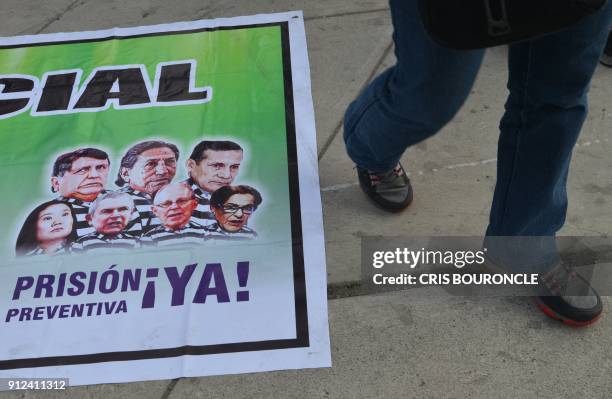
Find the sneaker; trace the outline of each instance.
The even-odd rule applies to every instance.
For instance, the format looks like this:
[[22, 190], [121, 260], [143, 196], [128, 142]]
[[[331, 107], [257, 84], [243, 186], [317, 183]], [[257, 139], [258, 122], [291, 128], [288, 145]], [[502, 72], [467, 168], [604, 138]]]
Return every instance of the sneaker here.
[[560, 263], [551, 270], [545, 273], [541, 274], [539, 278], [537, 304], [542, 311], [548, 316], [571, 326], [581, 327], [589, 325], [597, 321], [602, 316], [603, 305], [599, 295], [588, 281], [562, 263]]
[[381, 173], [375, 173], [359, 167], [357, 169], [360, 186], [367, 196], [379, 206], [383, 209], [392, 212], [398, 212], [406, 208], [412, 202], [413, 196], [412, 188], [409, 180], [402, 166], [399, 162], [395, 168], [387, 172]]
[[610, 33], [608, 37], [607, 43], [603, 53], [600, 59], [601, 64], [606, 65], [604, 66], [612, 67], [612, 33]]

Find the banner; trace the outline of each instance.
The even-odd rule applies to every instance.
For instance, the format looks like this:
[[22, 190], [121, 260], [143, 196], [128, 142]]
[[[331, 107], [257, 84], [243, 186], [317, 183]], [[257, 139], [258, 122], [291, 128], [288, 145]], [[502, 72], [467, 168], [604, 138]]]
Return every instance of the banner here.
[[276, 14], [79, 33], [39, 35], [0, 39], [0, 163], [3, 212], [0, 239], [0, 378], [68, 378], [73, 385], [331, 366], [327, 320], [325, 258], [313, 112], [303, 19], [301, 12]]

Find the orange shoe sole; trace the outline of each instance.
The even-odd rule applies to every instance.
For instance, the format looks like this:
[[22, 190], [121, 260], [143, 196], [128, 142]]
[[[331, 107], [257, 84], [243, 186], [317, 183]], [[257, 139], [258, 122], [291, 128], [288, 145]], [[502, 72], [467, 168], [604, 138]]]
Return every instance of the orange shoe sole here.
[[536, 303], [540, 310], [549, 317], [553, 319], [561, 322], [569, 326], [578, 328], [582, 327], [586, 327], [591, 325], [597, 322], [603, 316], [603, 312], [598, 315], [593, 319], [586, 321], [577, 321], [566, 318], [560, 315], [536, 298]]

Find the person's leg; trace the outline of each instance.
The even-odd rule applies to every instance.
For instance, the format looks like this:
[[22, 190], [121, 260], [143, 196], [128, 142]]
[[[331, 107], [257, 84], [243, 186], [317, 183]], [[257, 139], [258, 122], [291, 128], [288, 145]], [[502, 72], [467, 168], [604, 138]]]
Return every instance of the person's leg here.
[[419, 18], [416, 0], [390, 0], [394, 29], [395, 52], [398, 62], [374, 80], [347, 109], [344, 122], [344, 137], [349, 157], [360, 167], [375, 172], [389, 171], [396, 165], [406, 148], [436, 133], [453, 117], [469, 94], [484, 54], [484, 50], [468, 51], [459, 51], [447, 49], [436, 44], [428, 37]]
[[612, 30], [608, 36], [607, 43], [604, 49], [604, 51], [600, 59], [601, 64], [606, 66], [608, 67], [612, 67]]
[[587, 113], [587, 93], [589, 84], [608, 36], [612, 7], [610, 2], [605, 9], [564, 31], [510, 46], [508, 87], [510, 91], [505, 113], [500, 124], [501, 133], [498, 146], [498, 163], [497, 178], [487, 235], [498, 236], [553, 236], [564, 224], [567, 206], [566, 183], [572, 151]]
[[[612, 8], [610, 3], [607, 8], [564, 31], [510, 46], [508, 87], [510, 91], [505, 112], [500, 124], [497, 179], [487, 233], [488, 242], [495, 242], [496, 236], [520, 236], [498, 240], [502, 247], [495, 249], [495, 256], [501, 255], [514, 272], [527, 271], [539, 274], [536, 303], [549, 316], [574, 326], [585, 326], [594, 322], [602, 315], [602, 299], [584, 278], [568, 269], [557, 257], [554, 235], [564, 224], [567, 207], [566, 183], [572, 151], [587, 113], [587, 93], [590, 81], [607, 38]], [[520, 247], [512, 246], [516, 242], [521, 243]]]

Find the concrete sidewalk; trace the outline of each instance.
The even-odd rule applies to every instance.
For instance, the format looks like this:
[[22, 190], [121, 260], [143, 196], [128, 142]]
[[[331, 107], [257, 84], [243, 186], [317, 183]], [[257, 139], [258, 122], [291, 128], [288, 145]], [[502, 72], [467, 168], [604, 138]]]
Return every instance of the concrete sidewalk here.
[[[303, 370], [72, 388], [66, 393], [44, 393], [44, 397], [99, 398], [139, 397], [171, 399], [199, 397], [222, 398], [359, 398], [373, 397], [520, 398], [609, 397], [612, 390], [612, 319], [609, 305], [602, 321], [587, 330], [572, 330], [550, 321], [527, 300], [513, 298], [464, 299], [446, 296], [432, 288], [369, 296], [352, 296], [351, 283], [360, 279], [360, 242], [362, 235], [481, 235], [486, 227], [495, 178], [495, 161], [499, 122], [506, 94], [506, 52], [503, 47], [489, 50], [471, 97], [456, 118], [437, 136], [409, 150], [402, 161], [410, 171], [416, 195], [413, 205], [400, 215], [390, 215], [372, 207], [358, 188], [353, 166], [344, 151], [341, 125], [344, 109], [371, 78], [393, 62], [390, 17], [386, 0], [337, 0], [304, 2], [295, 0], [246, 0], [228, 1], [162, 0], [109, 1], [85, 0], [2, 0], [0, 36], [123, 27], [301, 9], [305, 13], [317, 127], [329, 284], [344, 297], [329, 302], [330, 322], [334, 366], [330, 369]], [[609, 136], [612, 129], [612, 69], [598, 68], [590, 92], [590, 113], [574, 155], [569, 183], [570, 207], [563, 235], [609, 235], [612, 224], [612, 143]], [[42, 393], [23, 392], [21, 397], [43, 397]], [[0, 398], [18, 397], [17, 393], [0, 393]]]

